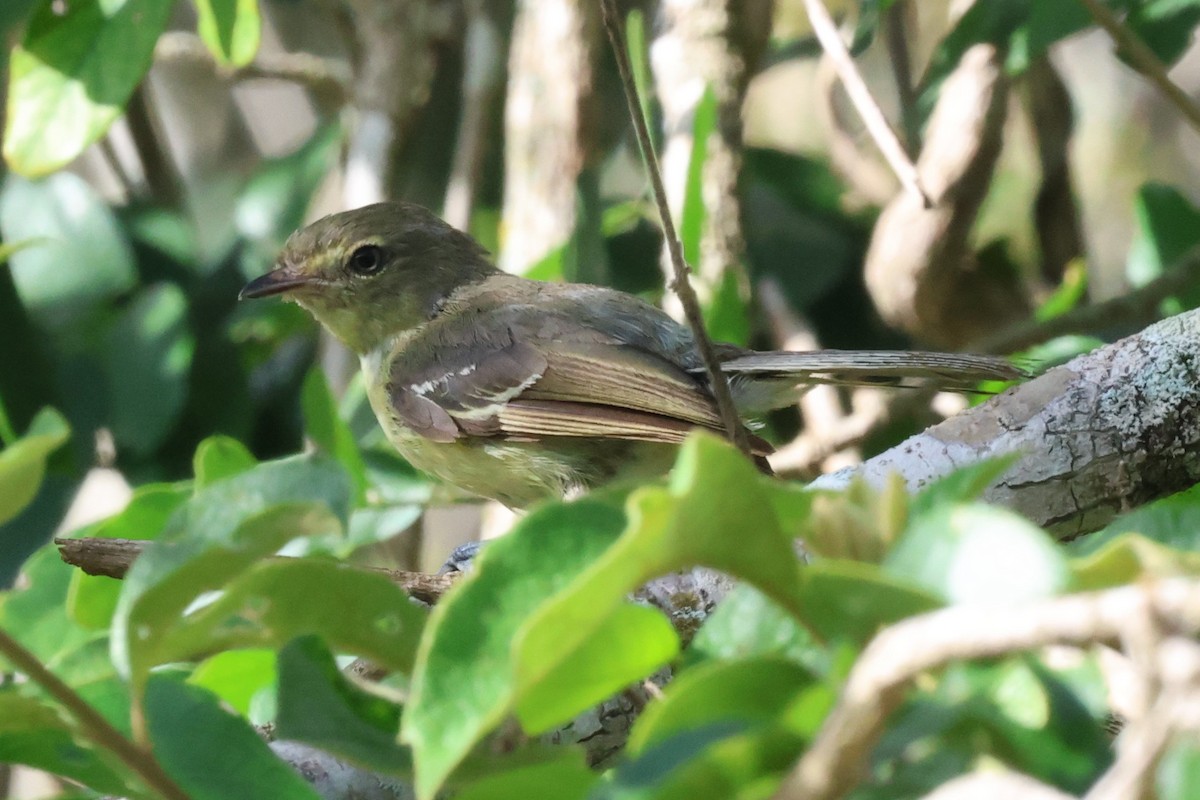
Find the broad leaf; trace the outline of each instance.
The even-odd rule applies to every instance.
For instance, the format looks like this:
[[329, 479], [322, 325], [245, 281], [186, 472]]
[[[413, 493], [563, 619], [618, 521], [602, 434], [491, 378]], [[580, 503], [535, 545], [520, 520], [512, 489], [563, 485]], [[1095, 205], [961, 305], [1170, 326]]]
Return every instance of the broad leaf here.
[[252, 61], [258, 50], [261, 34], [261, 22], [256, 0], [196, 0], [199, 35], [215, 58], [220, 62], [236, 67], [244, 66]]
[[182, 290], [172, 284], [159, 284], [147, 288], [124, 310], [109, 333], [104, 355], [110, 402], [112, 430], [119, 444], [136, 455], [147, 456], [159, 446], [177, 420], [188, 394], [188, 377], [196, 342], [187, 325], [187, 302]]
[[319, 795], [290, 767], [278, 758], [246, 721], [222, 709], [215, 696], [198, 687], [189, 685], [168, 675], [155, 675], [147, 683], [144, 704], [148, 731], [155, 757], [168, 773], [193, 800], [226, 800], [230, 798], [267, 796], [281, 800], [319, 800]]
[[[10, 446], [0, 451], [0, 525], [12, 519], [34, 499], [44, 477], [47, 458], [67, 441], [70, 435], [69, 425], [62, 415], [51, 409], [43, 409], [33, 421], [26, 435]], [[0, 559], [0, 573], [8, 570]]]
[[74, 0], [66, 4], [42, 3], [28, 23], [23, 40], [12, 52], [9, 68], [8, 111], [2, 150], [11, 169], [30, 177], [44, 175], [65, 166], [101, 137], [118, 117], [150, 66], [154, 47], [169, 18], [174, 0]]
[[279, 701], [276, 731], [280, 738], [303, 742], [351, 760], [374, 771], [411, 776], [411, 758], [408, 750], [396, 744], [396, 734], [399, 728], [400, 708], [393, 703], [365, 692], [347, 680], [341, 672], [328, 649], [316, 637], [303, 637], [290, 643], [279, 652]]

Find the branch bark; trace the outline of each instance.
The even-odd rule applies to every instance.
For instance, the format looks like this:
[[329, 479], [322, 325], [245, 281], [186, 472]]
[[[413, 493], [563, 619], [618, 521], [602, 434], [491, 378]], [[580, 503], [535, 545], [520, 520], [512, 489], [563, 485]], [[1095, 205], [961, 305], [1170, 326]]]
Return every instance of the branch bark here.
[[[129, 568], [149, 542], [141, 540], [84, 537], [72, 539], [66, 538], [55, 538], [55, 544], [64, 562], [77, 567], [87, 574], [123, 579]], [[435, 603], [453, 584], [457, 576], [453, 573], [447, 574], [431, 574], [382, 568], [360, 567], [364, 569], [384, 574], [416, 599], [429, 603]]]
[[1195, 310], [1160, 322], [1139, 333], [1089, 353], [931, 428], [859, 466], [821, 477], [811, 485], [820, 488], [842, 487], [856, 476], [881, 485], [889, 472], [899, 472], [913, 491], [959, 467], [990, 457], [1017, 455], [1020, 459], [984, 496], [988, 501], [1013, 508], [1065, 540], [1098, 529], [1122, 511], [1200, 482], [1200, 312]]

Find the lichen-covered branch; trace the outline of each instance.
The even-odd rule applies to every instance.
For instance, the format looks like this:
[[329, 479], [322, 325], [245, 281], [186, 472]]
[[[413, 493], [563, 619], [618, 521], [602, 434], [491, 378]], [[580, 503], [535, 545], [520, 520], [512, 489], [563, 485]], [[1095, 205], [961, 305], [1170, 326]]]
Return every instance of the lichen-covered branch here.
[[1065, 539], [1101, 528], [1122, 511], [1200, 482], [1200, 311], [1192, 311], [1160, 322], [1139, 333], [1089, 353], [931, 428], [859, 466], [821, 477], [812, 485], [824, 488], [843, 486], [856, 475], [880, 483], [889, 472], [899, 472], [914, 490], [960, 467], [984, 458], [1014, 454], [1020, 458], [984, 496], [987, 500], [1012, 508]]

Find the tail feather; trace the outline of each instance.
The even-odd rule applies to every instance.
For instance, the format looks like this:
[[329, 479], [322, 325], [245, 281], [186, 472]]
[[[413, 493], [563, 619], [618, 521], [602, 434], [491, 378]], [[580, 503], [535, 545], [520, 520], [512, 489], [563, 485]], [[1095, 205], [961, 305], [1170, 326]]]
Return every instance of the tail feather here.
[[792, 380], [796, 385], [818, 383], [845, 385], [929, 386], [950, 390], [968, 391], [984, 380], [1018, 380], [1029, 376], [1028, 372], [1000, 357], [968, 354], [898, 351], [854, 351], [822, 350], [808, 351], [749, 352], [724, 361], [721, 368], [730, 376], [771, 381]]

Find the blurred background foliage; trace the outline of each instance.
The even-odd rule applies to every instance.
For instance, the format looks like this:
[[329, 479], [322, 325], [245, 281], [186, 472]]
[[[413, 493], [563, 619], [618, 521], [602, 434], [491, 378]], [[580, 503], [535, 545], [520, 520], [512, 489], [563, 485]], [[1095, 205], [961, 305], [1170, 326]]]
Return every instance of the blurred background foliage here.
[[[507, 268], [542, 278], [606, 282], [654, 299], [662, 298], [661, 240], [596, 10], [583, 6], [460, 2], [373, 4], [298, 0], [230, 4], [160, 0], [5, 2], [0, 31], [9, 43], [0, 230], [8, 267], [0, 271], [0, 392], [6, 441], [27, 430], [40, 408], [57, 408], [71, 424], [70, 446], [53, 455], [38, 500], [2, 530], [14, 562], [48, 538], [90, 468], [111, 466], [131, 485], [186, 478], [198, 443], [215, 433], [240, 440], [260, 459], [299, 451], [305, 434], [301, 387], [314, 363], [323, 365], [356, 435], [380, 444], [351, 380], [355, 367], [292, 305], [236, 303], [239, 285], [266, 269], [289, 232], [324, 212], [397, 196], [438, 208], [496, 252]], [[983, 176], [964, 263], [1020, 287], [1020, 296], [981, 325], [1015, 324], [1053, 296], [1042, 317], [1116, 296], [1180, 265], [1199, 237], [1193, 131], [1172, 105], [1122, 60], [1078, 0], [968, 4], [867, 1], [834, 5], [873, 93], [916, 153], [941, 87], [972, 47], [991, 45], [1007, 86], [995, 167]], [[898, 188], [831, 75], [799, 0], [782, 0], [730, 10], [728, 54], [742, 72], [714, 78], [697, 59], [709, 34], [689, 30], [686, 12], [630, 3], [632, 52], [675, 197], [685, 249], [699, 271], [706, 316], [716, 337], [770, 348], [785, 345], [788, 319], [812, 347], [972, 346], [978, 339], [884, 322], [862, 272], [881, 209], [898, 197]], [[1191, 38], [1200, 3], [1110, 2], [1186, 90], [1200, 79]], [[895, 442], [932, 418], [920, 408], [897, 415], [853, 458]], [[536, 51], [538, 19], [563, 22], [580, 53]], [[1061, 86], [1057, 142], [1048, 139], [1043, 85], [1046, 72]], [[738, 162], [726, 187], [705, 177], [732, 144]], [[1111, 339], [1148, 321], [1116, 319], [1088, 335]], [[975, 319], [990, 309], [965, 293], [945, 300]], [[781, 444], [797, 432], [800, 419], [792, 412], [771, 421]], [[1061, 358], [1098, 339], [1059, 340], [1041, 353]], [[1192, 290], [1167, 301], [1174, 312], [1195, 303]], [[1048, 197], [1050, 182], [1066, 180], [1066, 199]], [[765, 314], [764, 286], [784, 307]], [[576, 86], [568, 92], [545, 77], [558, 72]], [[1052, 238], [1071, 240], [1048, 262]], [[367, 446], [368, 460], [388, 456]]]
[[[596, 6], [588, 2], [448, 0], [5, 0], [0, 6], [5, 102], [0, 223], [0, 586], [24, 581], [0, 608], [0, 621], [124, 730], [130, 727], [128, 678], [146, 680], [147, 664], [109, 664], [107, 635], [141, 612], [162, 637], [202, 588], [168, 550], [158, 551], [161, 576], [119, 584], [68, 572], [45, 545], [55, 531], [143, 539], [189, 536], [205, 541], [252, 600], [261, 575], [236, 571], [302, 533], [289, 551], [429, 568], [446, 555], [446, 542], [420, 549], [418, 532], [440, 526], [470, 537], [478, 521], [445, 509], [464, 499], [416, 473], [383, 441], [346, 354], [293, 305], [236, 302], [241, 285], [267, 269], [290, 231], [323, 214], [391, 197], [424, 203], [480, 238], [505, 268], [535, 277], [609, 283], [666, 305], [659, 230]], [[887, 169], [816, 40], [802, 1], [623, 2], [635, 71], [660, 149], [681, 232], [714, 337], [764, 347], [932, 347], [1017, 351], [1046, 362], [1065, 358], [1200, 302], [1194, 275], [1200, 231], [1200, 151], [1187, 104], [1200, 88], [1197, 0], [858, 1], [829, 4], [866, 80], [940, 205], [926, 214]], [[969, 744], [936, 749], [937, 769], [924, 771], [901, 751], [920, 715], [906, 716], [885, 742], [868, 796], [894, 796], [897, 774], [913, 797], [987, 748], [952, 729], [982, 724], [1031, 773], [1078, 791], [1109, 762], [1105, 743], [1089, 739], [1050, 764], [1035, 741], [992, 712], [959, 705], [936, 735]], [[770, 419], [767, 431], [781, 446], [885, 402], [891, 408], [853, 442], [819, 441], [785, 471], [801, 476], [868, 456], [957, 407], [945, 397], [887, 400], [873, 390], [842, 392]], [[270, 653], [297, 632], [295, 618], [210, 659], [190, 676], [257, 722], [274, 716], [261, 691], [276, 681]], [[917, 702], [936, 707], [1016, 681], [1036, 696], [1058, 696], [1067, 677], [1009, 661], [960, 669]], [[898, 612], [892, 584], [872, 572], [870, 580], [833, 575], [846, 593], [878, 600], [854, 626], [856, 648], [882, 623], [940, 601], [923, 595]], [[918, 526], [887, 568], [941, 592], [939, 569], [911, 559], [912, 543], [953, 530]], [[65, 759], [44, 764], [102, 790], [128, 788], [102, 764]], [[186, 629], [146, 663], [197, 660], [211, 642]], [[1005, 518], [1054, 575], [1069, 574], [1046, 534]], [[351, 623], [323, 618], [315, 623], [334, 649], [370, 638]], [[840, 680], [849, 658], [814, 646], [797, 627], [798, 648]], [[1145, 46], [1120, 51], [1095, 21], [1107, 12]], [[1141, 573], [1109, 566], [1102, 580], [1076, 565], [1075, 587], [1119, 584]], [[178, 579], [168, 615], [138, 598]], [[825, 685], [803, 720], [808, 737], [831, 702]], [[374, 653], [409, 669], [417, 635], [407, 630], [401, 653]], [[1168, 68], [1184, 99], [1164, 97], [1153, 64]], [[319, 502], [309, 516], [286, 517], [276, 506]], [[380, 579], [367, 593], [382, 606], [397, 600]], [[909, 285], [945, 286], [931, 307]], [[297, 645], [289, 665], [328, 657]], [[745, 488], [758, 480], [711, 454]], [[146, 697], [191, 701], [162, 683]], [[700, 643], [721, 648], [720, 618]], [[289, 586], [315, 586], [334, 577], [321, 571]], [[788, 525], [809, 518], [782, 500]], [[1177, 525], [1163, 538], [1191, 550]]]

